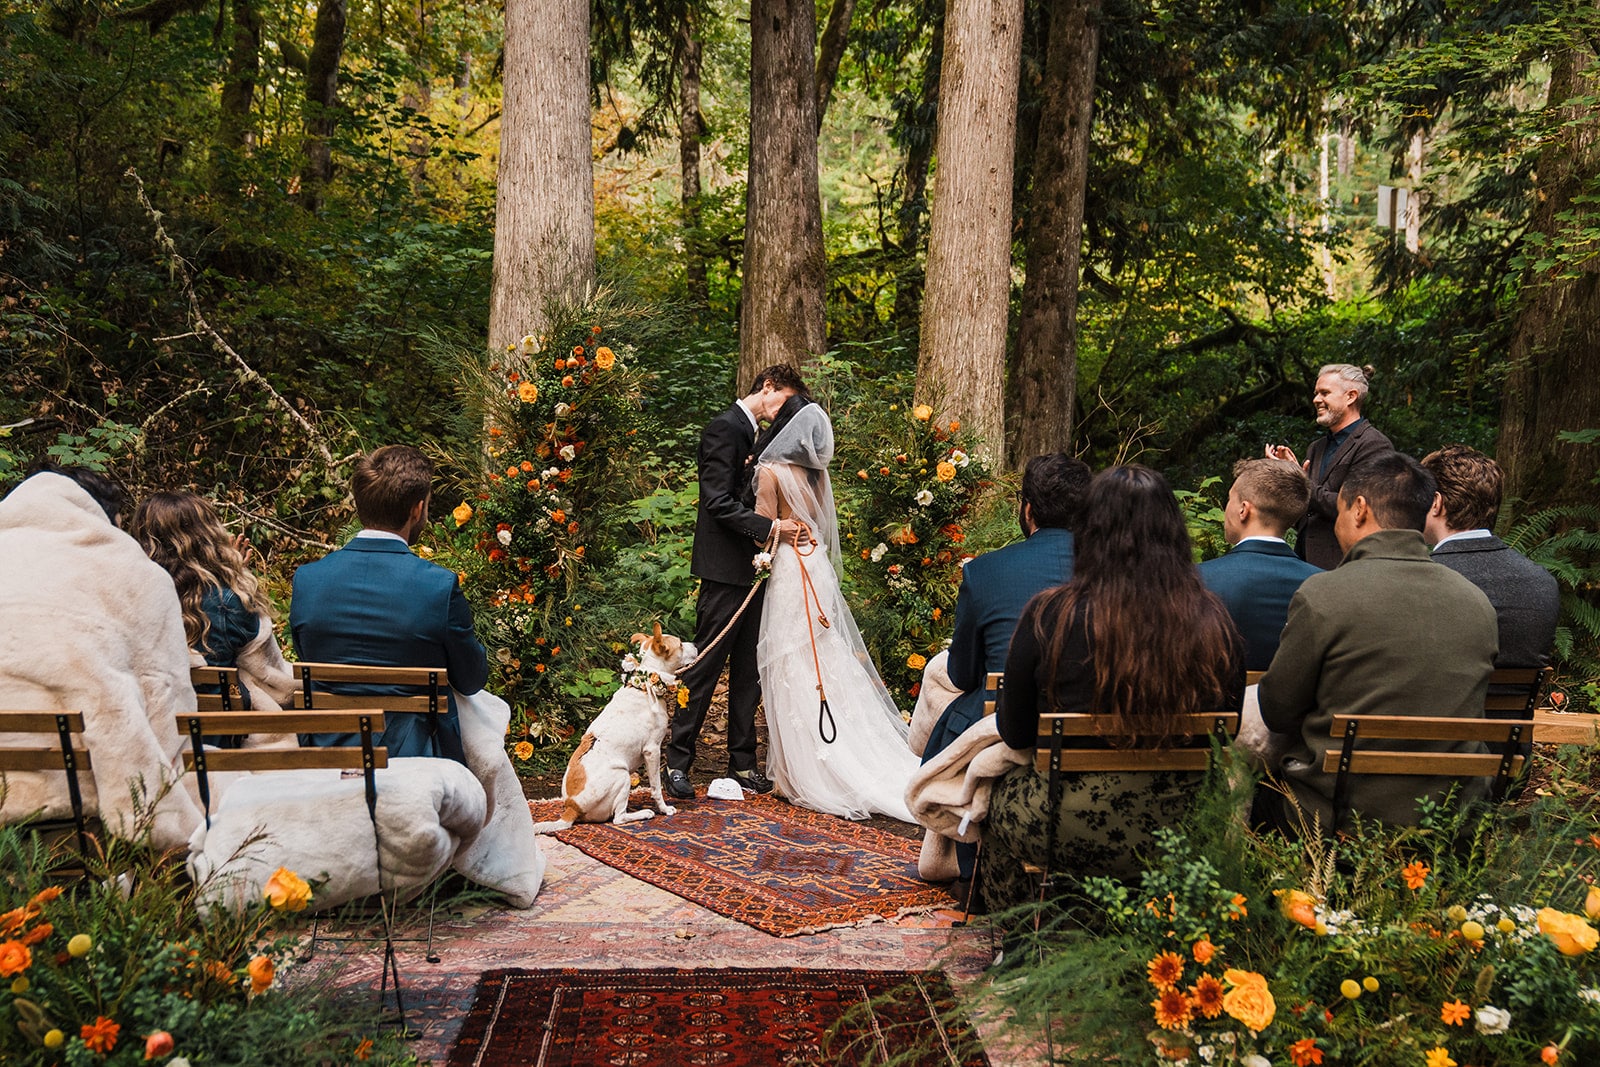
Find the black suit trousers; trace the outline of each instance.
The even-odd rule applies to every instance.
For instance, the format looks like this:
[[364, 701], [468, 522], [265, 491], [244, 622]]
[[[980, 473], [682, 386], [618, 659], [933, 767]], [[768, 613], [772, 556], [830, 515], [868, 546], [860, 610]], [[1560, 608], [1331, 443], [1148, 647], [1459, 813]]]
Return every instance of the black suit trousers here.
[[[693, 763], [696, 744], [725, 663], [729, 666], [728, 760], [730, 772], [756, 769], [755, 711], [761, 698], [756, 653], [765, 588], [762, 582], [732, 630], [691, 668], [678, 677], [689, 690], [688, 706], [677, 709], [672, 724], [666, 759], [668, 767], [688, 772]], [[702, 579], [698, 601], [695, 646], [703, 650], [723, 631], [745, 600], [749, 587]]]

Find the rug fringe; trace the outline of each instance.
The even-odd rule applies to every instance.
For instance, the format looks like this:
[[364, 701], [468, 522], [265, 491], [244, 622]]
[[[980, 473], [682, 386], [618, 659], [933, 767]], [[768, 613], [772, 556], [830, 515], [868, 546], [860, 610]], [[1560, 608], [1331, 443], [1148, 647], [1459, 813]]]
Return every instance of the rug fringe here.
[[790, 937], [811, 935], [839, 929], [856, 929], [868, 926], [885, 923], [893, 924], [910, 917], [951, 909], [952, 905], [948, 903], [918, 905], [898, 909], [892, 917], [879, 914], [866, 916], [860, 919], [813, 925], [776, 935], [782, 937]]

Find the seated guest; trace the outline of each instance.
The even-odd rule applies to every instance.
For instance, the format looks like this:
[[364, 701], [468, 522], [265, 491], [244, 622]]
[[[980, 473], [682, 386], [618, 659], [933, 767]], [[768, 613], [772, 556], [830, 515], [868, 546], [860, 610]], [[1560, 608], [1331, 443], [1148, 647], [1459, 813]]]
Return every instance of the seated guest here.
[[[1393, 453], [1369, 459], [1351, 471], [1340, 491], [1335, 529], [1345, 557], [1338, 569], [1308, 577], [1293, 598], [1277, 654], [1259, 686], [1260, 711], [1268, 728], [1294, 737], [1278, 768], [1309, 824], [1315, 816], [1324, 834], [1334, 832], [1332, 800], [1336, 775], [1322, 771], [1325, 754], [1336, 744], [1329, 731], [1335, 714], [1419, 715], [1481, 718], [1497, 646], [1495, 611], [1479, 588], [1449, 569], [1432, 565], [1421, 533], [1436, 493], [1434, 478], [1409, 456]], [[1442, 798], [1450, 784], [1424, 776], [1352, 776], [1348, 790], [1349, 811], [1393, 825], [1415, 825], [1420, 798]], [[1360, 743], [1363, 749], [1444, 752], [1483, 752], [1482, 746], [1445, 742], [1418, 744], [1376, 741]], [[1294, 825], [1279, 795], [1265, 788], [1258, 797], [1257, 820], [1280, 828]], [[1463, 801], [1485, 795], [1484, 779], [1463, 781], [1457, 795]]]
[[[109, 832], [132, 837], [148, 814], [151, 843], [159, 849], [183, 848], [201, 815], [189, 792], [172, 786], [182, 774], [183, 739], [177, 731], [176, 716], [195, 709], [183, 619], [172, 581], [116, 523], [126, 500], [120, 485], [85, 468], [45, 468], [24, 480], [0, 502], [0, 701], [13, 710], [72, 710], [82, 712], [91, 770], [79, 774], [86, 813], [99, 816]], [[9, 772], [0, 791], [0, 821], [14, 822], [38, 813], [49, 819], [72, 816], [66, 775], [58, 772]]]
[[[427, 522], [433, 464], [418, 449], [392, 444], [379, 448], [357, 462], [351, 484], [355, 507], [364, 528], [346, 545], [320, 560], [300, 567], [293, 578], [290, 623], [294, 646], [303, 661], [386, 666], [445, 667], [453, 690], [468, 696], [480, 691], [487, 680], [487, 657], [474, 632], [473, 615], [453, 571], [421, 559], [409, 550]], [[387, 719], [382, 741], [390, 757], [437, 756], [465, 762], [454, 695], [446, 712], [438, 715], [436, 736], [425, 714], [398, 714]], [[312, 743], [346, 743], [318, 734]], [[340, 691], [373, 692], [372, 688], [348, 687]]]
[[[1017, 625], [1006, 662], [1004, 692], [996, 723], [1001, 740], [1015, 749], [1035, 748], [1041, 712], [1106, 714], [1152, 749], [1180, 743], [1170, 724], [1172, 715], [1240, 710], [1244, 687], [1243, 644], [1223, 605], [1198, 579], [1183, 515], [1164, 477], [1147, 467], [1131, 465], [1112, 468], [1094, 477], [1085, 496], [1073, 579], [1030, 600]], [[1180, 773], [1086, 773], [1063, 774], [1051, 869], [1081, 877], [1100, 875], [1135, 878], [1155, 830], [1181, 819], [1194, 795], [1194, 776]], [[1045, 865], [1049, 779], [1030, 764], [1005, 773], [992, 790], [984, 833], [983, 895], [991, 910], [1019, 905], [1031, 894], [1024, 861]]]
[[[295, 678], [284, 661], [272, 630], [268, 603], [237, 544], [210, 503], [202, 497], [186, 492], [161, 492], [146, 498], [136, 509], [130, 531], [149, 556], [170, 574], [179, 597], [188, 644], [209, 666], [238, 667], [240, 683], [250, 697], [252, 710], [278, 710], [294, 690]], [[214, 743], [236, 748], [238, 739], [218, 739]]]
[[[1018, 517], [1024, 540], [974, 558], [965, 565], [955, 610], [953, 635], [945, 666], [951, 685], [960, 692], [941, 714], [920, 754], [927, 763], [984, 714], [986, 674], [1002, 670], [1018, 617], [1032, 596], [1072, 578], [1075, 538], [1071, 531], [1092, 472], [1085, 463], [1064, 453], [1052, 453], [1033, 457], [1024, 469]], [[975, 847], [963, 844], [955, 848], [961, 880], [972, 878]]]
[[1525, 668], [1546, 665], [1553, 644], [1560, 608], [1558, 584], [1550, 573], [1497, 538], [1492, 532], [1501, 502], [1503, 474], [1495, 460], [1465, 445], [1449, 445], [1423, 458], [1422, 465], [1436, 479], [1438, 491], [1425, 523], [1424, 538], [1433, 548], [1433, 559], [1464, 576], [1486, 594], [1497, 615], [1499, 650], [1494, 663], [1497, 668]]
[[1306, 578], [1320, 569], [1299, 559], [1284, 539], [1284, 533], [1304, 516], [1310, 497], [1310, 483], [1303, 471], [1277, 460], [1241, 460], [1234, 468], [1235, 481], [1229, 491], [1224, 520], [1224, 535], [1231, 548], [1227, 555], [1199, 564], [1200, 579], [1222, 600], [1245, 640], [1246, 670], [1265, 670], [1274, 656], [1293, 594]]

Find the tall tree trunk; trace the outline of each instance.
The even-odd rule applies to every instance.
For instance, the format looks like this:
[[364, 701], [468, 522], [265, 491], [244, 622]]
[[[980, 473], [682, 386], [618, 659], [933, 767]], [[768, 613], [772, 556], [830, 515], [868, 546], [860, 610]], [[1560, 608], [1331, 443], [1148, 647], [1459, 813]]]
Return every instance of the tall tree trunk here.
[[760, 369], [780, 362], [806, 367], [825, 350], [825, 270], [818, 171], [816, 101], [813, 67], [816, 41], [814, 0], [754, 0], [751, 6], [751, 58], [750, 149], [741, 316], [740, 388], [746, 387]]
[[683, 20], [679, 72], [679, 112], [681, 197], [687, 294], [692, 304], [703, 307], [710, 301], [706, 262], [702, 249], [700, 160], [704, 127], [700, 101], [702, 50], [694, 13], [688, 10]]
[[1033, 168], [1033, 192], [1028, 216], [1026, 266], [1016, 356], [1009, 384], [1009, 422], [1015, 427], [1011, 457], [1019, 467], [1030, 457], [1045, 452], [1071, 449], [1076, 399], [1076, 309], [1078, 296], [1084, 212], [1102, 0], [1053, 0], [1050, 9], [1037, 145]]
[[304, 113], [305, 135], [305, 161], [302, 173], [301, 202], [308, 210], [317, 211], [321, 206], [323, 190], [334, 174], [329, 140], [336, 126], [338, 75], [346, 34], [346, 0], [319, 0], [312, 46], [307, 59], [307, 83]]
[[213, 170], [213, 187], [216, 192], [227, 197], [237, 196], [235, 159], [249, 151], [254, 145], [254, 131], [251, 113], [260, 69], [260, 51], [262, 39], [262, 25], [254, 0], [232, 0], [233, 35], [229, 55], [228, 73], [221, 92], [219, 121]]
[[[1594, 500], [1594, 447], [1558, 442], [1558, 432], [1600, 429], [1600, 259], [1589, 256], [1574, 270], [1526, 274], [1510, 345], [1510, 371], [1505, 385], [1497, 457], [1506, 472], [1506, 498], [1522, 498], [1526, 510]], [[1537, 160], [1537, 199], [1528, 230], [1560, 245], [1574, 242], [1570, 229], [1583, 225], [1581, 197], [1600, 179], [1600, 109], [1587, 97], [1597, 54], [1588, 44], [1553, 55], [1547, 105], [1560, 116]], [[1577, 223], [1561, 219], [1577, 213]]]
[[845, 49], [856, 0], [833, 0], [819, 46], [816, 67], [817, 123], [820, 130], [837, 78], [838, 71]]
[[936, 15], [916, 111], [917, 123], [910, 132], [907, 154], [903, 170], [902, 197], [897, 213], [899, 243], [904, 259], [896, 279], [893, 320], [897, 329], [908, 332], [917, 325], [920, 315], [924, 275], [918, 260], [924, 231], [923, 220], [927, 210], [927, 188], [935, 138], [940, 68], [943, 56], [944, 30], [943, 4]]
[[489, 331], [490, 351], [502, 351], [526, 334], [539, 334], [547, 321], [546, 312], [554, 303], [583, 301], [591, 293], [595, 271], [594, 202], [590, 123], [589, 0], [506, 0], [504, 82]]
[[1406, 248], [1414, 256], [1420, 251], [1420, 233], [1423, 193], [1425, 131], [1420, 127], [1411, 134], [1407, 156], [1407, 170], [1410, 187], [1406, 202], [1405, 222]]
[[948, 0], [941, 70], [935, 182], [915, 398], [934, 406], [941, 416], [957, 418], [975, 433], [991, 458], [1003, 457], [1003, 388], [1009, 290], [1012, 168], [1021, 42], [1022, 0]]

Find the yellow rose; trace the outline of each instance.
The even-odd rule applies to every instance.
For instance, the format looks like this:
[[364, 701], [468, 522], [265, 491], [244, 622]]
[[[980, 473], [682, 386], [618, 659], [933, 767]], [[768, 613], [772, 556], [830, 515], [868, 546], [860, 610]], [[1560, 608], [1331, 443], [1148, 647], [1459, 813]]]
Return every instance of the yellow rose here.
[[922, 656], [913, 652], [906, 660], [907, 667], [913, 670], [922, 670], [926, 665], [926, 659]]
[[294, 872], [285, 867], [280, 867], [270, 877], [263, 888], [263, 896], [273, 909], [283, 911], [301, 911], [306, 907], [311, 897], [310, 886]]
[[1566, 955], [1577, 956], [1593, 950], [1600, 941], [1600, 931], [1585, 921], [1582, 917], [1550, 908], [1541, 908], [1536, 915], [1539, 930], [1550, 937], [1559, 951]]
[[922, 404], [914, 407], [912, 411], [913, 417], [920, 421], [928, 421], [934, 412], [930, 405]]
[[534, 382], [525, 380], [518, 386], [518, 397], [524, 403], [532, 403], [538, 400], [539, 392], [537, 385]]
[[531, 758], [534, 752], [534, 747], [530, 742], [522, 741], [515, 745], [513, 750], [516, 758], [526, 761]]
[[936, 471], [936, 477], [938, 481], [943, 482], [951, 481], [956, 475], [957, 469], [953, 464], [947, 461], [941, 461], [937, 464]]
[[1224, 972], [1224, 980], [1233, 986], [1223, 997], [1223, 1008], [1228, 1015], [1240, 1022], [1253, 1032], [1258, 1033], [1271, 1024], [1275, 1015], [1275, 1002], [1263, 976], [1257, 973], [1233, 969]]
[[601, 346], [596, 350], [594, 362], [597, 367], [602, 370], [610, 370], [614, 365], [616, 356], [609, 347]]
[[250, 993], [259, 994], [264, 992], [270, 988], [274, 980], [275, 968], [272, 959], [265, 955], [258, 955], [251, 960], [247, 967], [247, 971], [251, 981]]
[[465, 525], [472, 517], [474, 513], [470, 505], [464, 502], [453, 509], [452, 514], [458, 528]]

